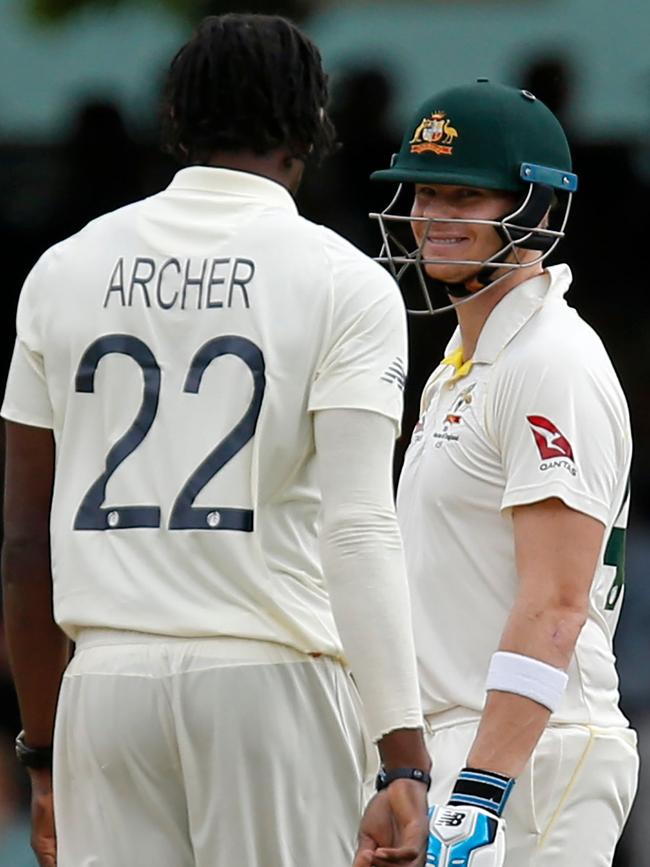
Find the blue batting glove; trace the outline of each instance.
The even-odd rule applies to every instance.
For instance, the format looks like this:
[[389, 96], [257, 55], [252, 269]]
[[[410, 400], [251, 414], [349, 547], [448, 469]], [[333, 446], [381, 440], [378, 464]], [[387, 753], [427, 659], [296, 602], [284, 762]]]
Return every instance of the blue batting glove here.
[[430, 829], [426, 865], [430, 867], [502, 867], [505, 857], [505, 823], [503, 819], [475, 806], [448, 804], [443, 806], [433, 806], [429, 809]]

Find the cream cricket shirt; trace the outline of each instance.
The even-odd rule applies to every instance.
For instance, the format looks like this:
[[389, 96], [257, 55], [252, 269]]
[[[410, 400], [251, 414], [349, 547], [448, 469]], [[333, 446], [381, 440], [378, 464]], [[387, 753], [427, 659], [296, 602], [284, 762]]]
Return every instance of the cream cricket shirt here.
[[557, 266], [515, 288], [496, 307], [485, 324], [471, 365], [461, 367], [460, 334], [454, 333], [445, 361], [434, 371], [423, 393], [422, 413], [406, 456], [398, 493], [398, 513], [406, 552], [424, 712], [428, 715], [456, 707], [480, 711], [484, 702], [487, 667], [498, 644], [517, 591], [511, 507], [554, 497], [602, 522], [606, 528], [601, 564], [593, 581], [588, 620], [579, 638], [569, 670], [568, 690], [554, 720], [605, 725], [626, 724], [618, 706], [618, 683], [611, 645], [623, 592], [623, 550], [631, 453], [631, 435], [626, 401], [606, 351], [597, 335], [563, 299], [572, 278], [567, 266]]
[[321, 570], [316, 531], [321, 494], [315, 485], [312, 411], [330, 408], [358, 408], [381, 413], [400, 423], [406, 352], [405, 314], [399, 290], [385, 271], [337, 235], [300, 217], [288, 192], [275, 182], [252, 174], [194, 166], [179, 172], [167, 190], [96, 220], [74, 236], [46, 252], [27, 279], [19, 303], [16, 346], [2, 412], [5, 419], [53, 429], [56, 440], [56, 473], [51, 519], [55, 617], [72, 638], [82, 626], [98, 626], [182, 636], [230, 635], [283, 643], [303, 651], [341, 654]]

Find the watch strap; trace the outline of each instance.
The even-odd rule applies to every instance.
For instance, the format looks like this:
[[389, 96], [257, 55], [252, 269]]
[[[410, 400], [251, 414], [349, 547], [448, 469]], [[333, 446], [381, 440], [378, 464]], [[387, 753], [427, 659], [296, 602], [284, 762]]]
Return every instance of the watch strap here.
[[17, 736], [15, 742], [15, 752], [18, 762], [27, 768], [36, 770], [51, 769], [52, 765], [52, 747], [33, 747], [26, 744], [24, 738], [25, 733], [23, 729]]
[[386, 788], [394, 781], [400, 779], [411, 779], [424, 784], [428, 791], [431, 785], [431, 777], [429, 773], [421, 769], [408, 767], [398, 768], [388, 771], [381, 767], [376, 778], [376, 791], [379, 792]]

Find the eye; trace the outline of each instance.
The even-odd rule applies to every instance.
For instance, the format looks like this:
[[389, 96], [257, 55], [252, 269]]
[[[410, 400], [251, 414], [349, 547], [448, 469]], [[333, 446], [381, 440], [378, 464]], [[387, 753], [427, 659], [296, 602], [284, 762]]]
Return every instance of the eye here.
[[478, 189], [470, 188], [463, 188], [458, 191], [458, 198], [462, 200], [475, 199], [481, 197], [481, 193]]

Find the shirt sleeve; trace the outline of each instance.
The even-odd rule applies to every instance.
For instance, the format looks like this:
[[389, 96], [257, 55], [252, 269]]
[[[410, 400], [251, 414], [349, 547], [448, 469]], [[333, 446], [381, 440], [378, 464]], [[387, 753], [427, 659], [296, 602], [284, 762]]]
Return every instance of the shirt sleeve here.
[[391, 418], [399, 431], [403, 409], [403, 393], [407, 371], [407, 338], [405, 309], [398, 287], [392, 279], [380, 266], [359, 254], [357, 259], [348, 261], [334, 272], [329, 320], [319, 364], [312, 384], [308, 406], [310, 411], [329, 409], [359, 409], [373, 411]]
[[369, 734], [375, 742], [394, 729], [420, 727], [422, 722], [408, 585], [402, 543], [395, 513], [392, 483], [393, 427], [390, 420], [373, 412], [336, 410], [315, 413], [314, 428], [319, 483], [322, 493], [320, 540], [322, 561], [333, 613], [346, 656], [361, 695]]
[[519, 363], [508, 362], [508, 374], [498, 378], [489, 412], [496, 442], [501, 454], [506, 483], [501, 505], [503, 509], [557, 497], [569, 507], [589, 515], [607, 525], [618, 505], [613, 502], [620, 487], [622, 474], [628, 470], [631, 453], [631, 438], [626, 405], [622, 392], [611, 367], [596, 363], [588, 366], [581, 358], [537, 353]]
[[40, 324], [41, 311], [38, 304], [38, 287], [42, 259], [30, 273], [23, 287], [19, 300], [16, 323], [16, 339], [2, 406], [0, 413], [5, 419], [37, 427], [53, 428], [53, 412], [46, 380]]

